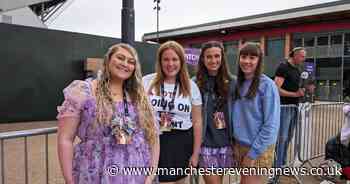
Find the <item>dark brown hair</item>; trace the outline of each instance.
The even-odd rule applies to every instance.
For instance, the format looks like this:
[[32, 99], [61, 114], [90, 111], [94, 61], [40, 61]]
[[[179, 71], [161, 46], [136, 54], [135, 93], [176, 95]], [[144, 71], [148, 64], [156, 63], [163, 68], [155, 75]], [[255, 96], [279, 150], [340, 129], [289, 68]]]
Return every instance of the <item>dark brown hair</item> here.
[[197, 70], [196, 78], [196, 82], [201, 92], [203, 92], [205, 88], [205, 85], [208, 81], [208, 71], [204, 63], [205, 58], [204, 58], [206, 50], [215, 47], [219, 48], [221, 51], [221, 64], [218, 70], [218, 73], [215, 80], [215, 85], [220, 87], [217, 88], [217, 90], [218, 94], [226, 99], [228, 95], [229, 91], [229, 82], [231, 79], [231, 75], [229, 70], [228, 69], [226, 56], [224, 50], [224, 48], [222, 43], [217, 41], [210, 41], [203, 44], [202, 47]]
[[[249, 42], [244, 44], [242, 48], [240, 49], [238, 57], [238, 63], [240, 62], [240, 58], [242, 55], [247, 56], [254, 56], [258, 57], [258, 62], [251, 85], [250, 86], [248, 92], [245, 96], [246, 98], [251, 99], [255, 97], [260, 83], [260, 77], [262, 73], [263, 65], [263, 55], [259, 43]], [[237, 98], [241, 98], [240, 90], [245, 80], [245, 77], [243, 71], [242, 71], [240, 66], [238, 67], [237, 86], [235, 92], [235, 94]]]

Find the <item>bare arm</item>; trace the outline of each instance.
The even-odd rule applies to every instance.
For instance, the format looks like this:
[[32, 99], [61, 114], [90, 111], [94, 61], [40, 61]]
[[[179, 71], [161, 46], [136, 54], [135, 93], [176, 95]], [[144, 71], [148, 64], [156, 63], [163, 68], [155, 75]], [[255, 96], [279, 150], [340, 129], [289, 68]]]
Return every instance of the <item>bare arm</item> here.
[[193, 152], [190, 162], [191, 165], [195, 167], [197, 166], [198, 162], [199, 155], [201, 146], [202, 138], [202, 120], [201, 105], [192, 105], [192, 118], [194, 135], [194, 139]]
[[76, 133], [79, 123], [79, 118], [73, 117], [66, 117], [59, 120], [58, 133], [58, 156], [62, 171], [66, 184], [74, 184], [73, 179], [72, 172], [73, 150], [73, 144]]
[[296, 92], [286, 91], [288, 90], [282, 89], [282, 85], [283, 85], [285, 79], [282, 77], [276, 76], [274, 80], [278, 88], [278, 89], [280, 96], [289, 97], [297, 97], [304, 96], [304, 93], [302, 89], [300, 89]]

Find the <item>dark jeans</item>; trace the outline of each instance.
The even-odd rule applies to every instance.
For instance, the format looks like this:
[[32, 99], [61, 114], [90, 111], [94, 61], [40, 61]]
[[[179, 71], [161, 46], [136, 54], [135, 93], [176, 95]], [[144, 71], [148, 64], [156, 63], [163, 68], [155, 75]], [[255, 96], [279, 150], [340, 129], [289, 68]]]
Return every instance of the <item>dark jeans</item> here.
[[279, 135], [278, 136], [275, 152], [276, 152], [276, 156], [274, 164], [274, 167], [278, 167], [279, 168], [285, 165], [286, 163], [287, 153], [289, 144], [291, 140], [297, 123], [297, 112], [298, 110], [296, 106], [285, 106], [287, 107], [282, 106], [281, 110], [280, 123]]

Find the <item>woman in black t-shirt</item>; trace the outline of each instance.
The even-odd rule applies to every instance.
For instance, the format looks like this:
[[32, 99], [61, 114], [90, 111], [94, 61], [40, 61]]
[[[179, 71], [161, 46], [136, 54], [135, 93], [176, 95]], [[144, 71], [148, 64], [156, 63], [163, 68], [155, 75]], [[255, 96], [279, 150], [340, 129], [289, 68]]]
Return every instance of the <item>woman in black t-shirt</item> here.
[[[233, 166], [233, 154], [231, 141], [230, 114], [232, 96], [233, 92], [232, 91], [235, 80], [232, 80], [227, 64], [223, 46], [222, 43], [215, 41], [211, 41], [203, 44], [198, 65], [198, 71], [196, 75], [196, 82], [202, 94], [203, 106], [202, 112], [203, 118], [203, 139], [199, 161], [199, 166], [205, 168], [228, 168]], [[214, 169], [212, 175], [205, 175], [204, 178], [206, 184], [221, 184], [223, 180], [223, 175], [217, 174]]]

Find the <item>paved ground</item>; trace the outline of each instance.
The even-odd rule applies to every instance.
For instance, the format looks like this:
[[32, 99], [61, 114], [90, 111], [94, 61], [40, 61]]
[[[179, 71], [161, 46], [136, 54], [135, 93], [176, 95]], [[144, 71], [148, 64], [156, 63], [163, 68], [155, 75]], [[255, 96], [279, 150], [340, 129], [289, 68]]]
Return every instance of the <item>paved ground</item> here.
[[[21, 139], [13, 139], [4, 141], [5, 176], [5, 183], [1, 183], [1, 166], [0, 169], [0, 184], [20, 184], [24, 183], [25, 176], [24, 139], [20, 138]], [[37, 136], [28, 138], [28, 184], [42, 184], [46, 183], [45, 144], [45, 136]], [[49, 135], [48, 144], [48, 149], [49, 153], [48, 160], [49, 164], [48, 171], [49, 184], [64, 184], [60, 170], [57, 157], [56, 140], [56, 134], [51, 135]], [[30, 122], [22, 123], [0, 124], [0, 132], [4, 132], [18, 130], [23, 130], [37, 128], [44, 128], [57, 126], [55, 121], [47, 121], [45, 122]], [[320, 178], [316, 177], [303, 177], [302, 180], [305, 184], [317, 184], [321, 182]], [[239, 178], [235, 176], [226, 176], [223, 184], [232, 184]], [[281, 177], [281, 184], [291, 184], [297, 182], [291, 177]], [[200, 178], [200, 183], [204, 183], [202, 178]], [[0, 159], [1, 157], [1, 151], [0, 153]]]

